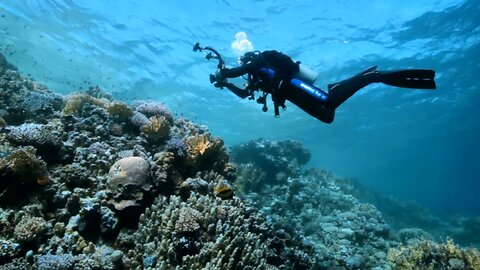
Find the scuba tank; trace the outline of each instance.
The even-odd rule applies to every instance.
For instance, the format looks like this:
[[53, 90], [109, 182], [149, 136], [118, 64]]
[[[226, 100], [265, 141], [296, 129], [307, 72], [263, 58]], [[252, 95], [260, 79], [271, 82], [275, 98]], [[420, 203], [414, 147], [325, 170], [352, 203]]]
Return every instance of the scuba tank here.
[[292, 77], [297, 78], [309, 84], [313, 85], [318, 76], [318, 72], [315, 71], [300, 63], [299, 64], [299, 72]]

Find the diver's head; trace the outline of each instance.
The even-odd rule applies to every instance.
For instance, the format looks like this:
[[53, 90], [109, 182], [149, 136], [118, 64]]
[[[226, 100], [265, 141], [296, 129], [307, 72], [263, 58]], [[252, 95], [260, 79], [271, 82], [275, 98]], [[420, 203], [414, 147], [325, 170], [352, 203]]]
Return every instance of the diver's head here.
[[248, 63], [258, 56], [260, 52], [258, 51], [254, 51], [256, 52], [247, 52], [242, 56], [240, 57], [239, 62], [242, 66], [243, 65]]

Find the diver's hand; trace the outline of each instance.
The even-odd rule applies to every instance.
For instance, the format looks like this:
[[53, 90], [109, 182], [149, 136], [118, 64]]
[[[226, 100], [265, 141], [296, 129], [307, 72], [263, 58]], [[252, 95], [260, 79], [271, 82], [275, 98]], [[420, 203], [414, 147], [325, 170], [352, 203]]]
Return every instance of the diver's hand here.
[[226, 68], [222, 66], [222, 67], [217, 69], [215, 73], [215, 76], [216, 82], [221, 82], [226, 81], [226, 79], [222, 74], [222, 70]]
[[230, 84], [227, 80], [227, 79], [222, 80], [224, 81], [218, 81], [214, 83], [214, 86], [217, 88], [221, 88], [226, 87]]

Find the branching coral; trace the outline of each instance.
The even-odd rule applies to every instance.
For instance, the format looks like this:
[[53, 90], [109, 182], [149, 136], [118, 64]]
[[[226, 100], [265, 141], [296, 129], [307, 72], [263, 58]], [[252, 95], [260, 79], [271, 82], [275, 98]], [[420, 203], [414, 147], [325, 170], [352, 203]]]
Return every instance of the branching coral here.
[[[238, 199], [225, 201], [206, 196], [191, 196], [187, 202], [183, 202], [177, 197], [171, 197], [169, 201], [165, 198], [159, 198], [154, 206], [142, 215], [139, 230], [136, 235], [138, 240], [145, 244], [137, 246], [136, 252], [144, 253], [146, 257], [152, 257], [150, 267], [157, 269], [168, 269], [177, 266], [181, 269], [212, 269], [260, 269], [266, 267], [265, 255], [267, 250], [262, 228], [266, 229], [262, 219], [258, 216], [247, 213], [246, 209]], [[145, 261], [137, 261], [136, 265], [143, 265]]]
[[462, 249], [449, 238], [445, 243], [437, 243], [427, 240], [418, 242], [414, 244], [389, 250], [387, 258], [392, 264], [394, 269], [403, 270], [430, 269], [459, 269], [473, 270], [480, 269], [480, 255], [477, 249]]
[[42, 234], [46, 232], [47, 228], [47, 223], [43, 218], [39, 217], [33, 217], [25, 215], [15, 227], [14, 232], [14, 236], [17, 241], [21, 243], [27, 242], [31, 242], [42, 235]]

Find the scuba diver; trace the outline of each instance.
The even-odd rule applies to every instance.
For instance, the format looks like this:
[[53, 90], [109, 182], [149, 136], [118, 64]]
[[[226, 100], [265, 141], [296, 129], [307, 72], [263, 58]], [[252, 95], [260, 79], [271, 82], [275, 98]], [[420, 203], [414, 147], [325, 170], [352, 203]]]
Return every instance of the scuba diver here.
[[[255, 100], [263, 106], [262, 111], [267, 111], [266, 98], [270, 93], [274, 104], [275, 117], [279, 117], [279, 106], [286, 110], [285, 101], [287, 100], [293, 103], [307, 113], [325, 123], [333, 123], [336, 109], [359, 90], [372, 83], [381, 83], [397, 87], [420, 89], [436, 89], [435, 76], [435, 71], [427, 69], [410, 69], [391, 71], [379, 71], [376, 66], [371, 67], [353, 77], [328, 85], [328, 93], [313, 85], [318, 74], [304, 66], [299, 62], [295, 62], [288, 56], [276, 50], [247, 52], [240, 59], [240, 67], [226, 68], [221, 56], [213, 49], [209, 47], [201, 48], [197, 42], [193, 51], [209, 50], [215, 53], [215, 56], [207, 55], [207, 59], [214, 58], [220, 59], [215, 75], [210, 75], [210, 81], [218, 88], [225, 87], [239, 97], [255, 99], [254, 92], [260, 90], [263, 94]], [[238, 87], [226, 79], [238, 77], [247, 75], [247, 83], [245, 88]]]

